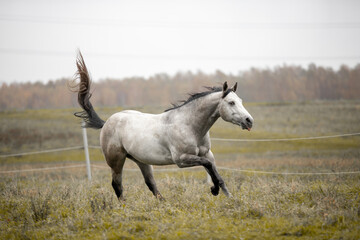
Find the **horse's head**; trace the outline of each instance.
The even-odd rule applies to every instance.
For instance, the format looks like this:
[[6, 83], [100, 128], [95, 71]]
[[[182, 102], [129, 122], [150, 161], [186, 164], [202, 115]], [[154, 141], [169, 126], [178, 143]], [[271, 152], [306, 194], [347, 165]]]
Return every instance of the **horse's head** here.
[[250, 131], [252, 127], [254, 121], [252, 117], [244, 107], [242, 104], [242, 100], [236, 95], [237, 82], [232, 88], [228, 88], [227, 82], [223, 84], [222, 98], [219, 104], [219, 110], [221, 118], [226, 121], [238, 125], [242, 127], [242, 129], [246, 129]]

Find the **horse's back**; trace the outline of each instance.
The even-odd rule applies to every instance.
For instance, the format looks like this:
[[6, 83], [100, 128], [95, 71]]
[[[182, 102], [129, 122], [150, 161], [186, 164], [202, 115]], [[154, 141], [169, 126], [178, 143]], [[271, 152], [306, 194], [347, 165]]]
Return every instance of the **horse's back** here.
[[172, 164], [171, 155], [166, 144], [166, 127], [163, 123], [161, 114], [150, 114], [132, 110], [127, 110], [113, 114], [106, 122], [103, 128], [100, 136], [100, 140], [104, 153], [109, 149], [116, 148], [124, 151], [139, 161], [149, 164]]

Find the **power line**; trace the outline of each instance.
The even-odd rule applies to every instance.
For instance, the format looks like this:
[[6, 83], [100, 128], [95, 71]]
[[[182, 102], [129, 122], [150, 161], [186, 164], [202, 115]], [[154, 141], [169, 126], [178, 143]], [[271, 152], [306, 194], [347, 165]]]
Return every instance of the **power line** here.
[[74, 52], [66, 51], [62, 51], [44, 50], [24, 49], [14, 48], [0, 48], [0, 52], [6, 54], [11, 54], [30, 55], [43, 55], [47, 56], [51, 55], [56, 56], [66, 56], [75, 55], [75, 50]]
[[[219, 60], [242, 61], [267, 61], [271, 60], [286, 61], [303, 61], [326, 60], [334, 61], [341, 60], [360, 60], [360, 56], [352, 55], [354, 56], [230, 56], [200, 55], [196, 55], [188, 54], [190, 55], [178, 54], [161, 55], [159, 54], [132, 54], [110, 53], [89, 52], [85, 54], [89, 57], [119, 58], [132, 59], [155, 59], [178, 60], [187, 59], [210, 60]], [[29, 55], [52, 56], [58, 56], [63, 57], [70, 56], [74, 56], [76, 52], [64, 51], [45, 50], [31, 49], [7, 48], [0, 48], [0, 53], [6, 54]]]
[[82, 25], [95, 26], [125, 27], [138, 28], [167, 28], [174, 29], [172, 28], [216, 29], [223, 30], [230, 29], [349, 29], [360, 28], [360, 22], [240, 22], [242, 23], [236, 22], [167, 22], [135, 21], [124, 21], [120, 19], [94, 19], [72, 18], [66, 18], [39, 16], [13, 15], [0, 15], [0, 21], [33, 23], [54, 24]]

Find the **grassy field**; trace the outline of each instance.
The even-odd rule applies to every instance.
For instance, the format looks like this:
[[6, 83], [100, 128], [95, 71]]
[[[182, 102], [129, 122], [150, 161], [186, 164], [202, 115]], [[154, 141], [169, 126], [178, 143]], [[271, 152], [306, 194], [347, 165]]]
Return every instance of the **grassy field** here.
[[[0, 173], [0, 239], [290, 239], [294, 238], [313, 239], [360, 239], [360, 174], [320, 175], [271, 175], [219, 170], [234, 197], [230, 199], [221, 194], [216, 197], [211, 195], [204, 170], [200, 168], [173, 172], [154, 172], [158, 187], [167, 201], [159, 201], [153, 197], [143, 181], [140, 172], [128, 171], [124, 172], [125, 202], [118, 202], [111, 186], [110, 169], [92, 167], [93, 181], [87, 181], [85, 168], [80, 168], [7, 174]], [[342, 172], [360, 170], [360, 136], [289, 142], [244, 142], [234, 143], [213, 141], [213, 148], [218, 166], [251, 170], [282, 172]], [[232, 125], [219, 120], [211, 130], [211, 137], [252, 139], [265, 138], [290, 138], [360, 132], [360, 101], [323, 102], [271, 104], [253, 103], [245, 105], [256, 121], [252, 132], [243, 131]], [[6, 154], [82, 145], [80, 122], [71, 115], [76, 109], [34, 110], [0, 112], [0, 154]], [[70, 151], [5, 158], [0, 158], [0, 171], [59, 166], [84, 163], [83, 150]], [[99, 149], [90, 149], [91, 161], [97, 166], [106, 167]], [[89, 144], [97, 146], [99, 131], [88, 130]], [[98, 109], [99, 115], [105, 119], [120, 108]], [[131, 169], [136, 166], [128, 160], [124, 168]], [[162, 109], [138, 109], [144, 111], [156, 113]]]

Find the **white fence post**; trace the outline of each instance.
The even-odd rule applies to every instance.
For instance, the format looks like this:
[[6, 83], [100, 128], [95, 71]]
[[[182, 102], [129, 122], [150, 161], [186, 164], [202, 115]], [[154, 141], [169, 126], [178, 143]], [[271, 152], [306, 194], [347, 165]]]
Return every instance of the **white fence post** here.
[[83, 122], [82, 125], [83, 140], [84, 144], [84, 148], [86, 164], [88, 180], [90, 181], [91, 179], [91, 174], [90, 161], [88, 148], [87, 133], [85, 126], [85, 122]]

